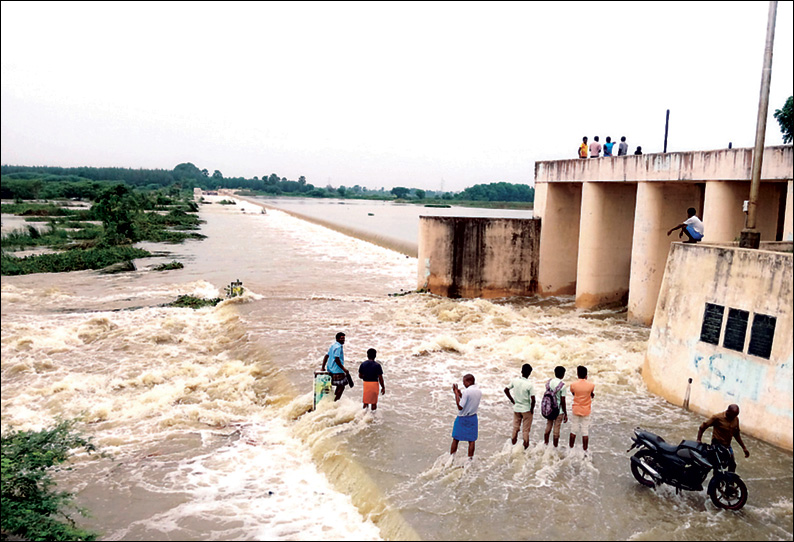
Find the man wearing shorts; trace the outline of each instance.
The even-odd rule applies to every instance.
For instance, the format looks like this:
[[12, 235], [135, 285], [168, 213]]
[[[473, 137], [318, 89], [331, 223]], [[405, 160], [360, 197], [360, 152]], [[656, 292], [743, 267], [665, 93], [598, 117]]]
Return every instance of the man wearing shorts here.
[[571, 431], [569, 439], [569, 448], [574, 447], [577, 434], [582, 434], [583, 451], [587, 451], [589, 442], [589, 433], [591, 406], [591, 401], [594, 396], [594, 384], [587, 380], [587, 368], [581, 365], [577, 367], [578, 381], [571, 384], [570, 389], [573, 396]]
[[[522, 367], [522, 376], [514, 379], [508, 387], [504, 388], [504, 392], [514, 406], [512, 434], [511, 440], [513, 445], [516, 445], [518, 433], [523, 423], [523, 430], [522, 432], [524, 448], [527, 449], [529, 445], [529, 435], [533, 419], [533, 415], [536, 402], [534, 388], [529, 378], [532, 368], [530, 364], [524, 364]], [[511, 393], [513, 389], [514, 398]]]
[[478, 437], [478, 422], [477, 413], [482, 394], [481, 390], [475, 385], [475, 377], [471, 374], [466, 374], [463, 378], [464, 389], [462, 392], [455, 383], [452, 387], [458, 411], [458, 414], [453, 427], [452, 436], [452, 444], [450, 450], [450, 455], [453, 456], [457, 451], [459, 441], [465, 441], [469, 442], [468, 449], [468, 458], [470, 462], [473, 458], [475, 449], [475, 442]]
[[382, 367], [375, 359], [377, 353], [375, 349], [371, 348], [367, 351], [368, 360], [362, 363], [359, 368], [359, 376], [363, 383], [363, 408], [365, 409], [369, 406], [373, 412], [377, 409], [379, 387], [380, 385], [380, 394], [385, 394], [385, 387]]
[[667, 233], [668, 237], [675, 230], [680, 229], [679, 237], [680, 239], [685, 233], [688, 239], [683, 243], [697, 243], [704, 237], [704, 227], [703, 223], [696, 215], [696, 208], [689, 208], [687, 211], [688, 217], [684, 222], [670, 229]]
[[332, 385], [335, 386], [335, 396], [334, 401], [338, 401], [341, 397], [343, 393], [349, 377], [349, 372], [344, 366], [344, 355], [343, 346], [345, 342], [345, 334], [341, 332], [336, 334], [336, 342], [332, 344], [324, 358], [322, 364], [322, 370], [331, 373]]

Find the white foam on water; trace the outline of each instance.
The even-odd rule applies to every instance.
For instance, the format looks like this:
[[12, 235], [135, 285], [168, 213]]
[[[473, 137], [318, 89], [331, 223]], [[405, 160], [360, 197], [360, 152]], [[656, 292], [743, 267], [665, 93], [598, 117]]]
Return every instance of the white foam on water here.
[[[186, 447], [188, 458], [170, 466], [163, 458], [166, 475], [157, 481], [142, 472], [130, 476], [146, 492], [189, 496], [186, 500], [107, 534], [109, 539], [122, 539], [134, 532], [161, 537], [294, 540], [380, 540], [378, 528], [359, 513], [349, 497], [333, 489], [324, 475], [318, 471], [304, 442], [292, 435], [280, 408], [266, 406], [274, 397], [268, 388], [261, 359], [238, 359], [227, 347], [245, 340], [237, 317], [228, 305], [198, 310], [153, 308], [131, 311], [51, 315], [36, 326], [30, 316], [3, 318], [2, 366], [3, 376], [2, 418], [4, 427], [11, 425], [20, 430], [39, 430], [52, 424], [55, 417], [80, 417], [89, 424], [83, 427], [103, 452], [126, 465], [138, 465], [142, 453], [149, 457], [145, 469], [158, 462], [161, 447], [177, 446], [181, 435], [202, 433], [201, 444], [193, 453]], [[347, 400], [326, 417], [323, 408], [316, 414], [329, 429], [352, 420], [370, 424]], [[244, 419], [238, 439], [220, 447], [215, 438], [206, 439], [206, 427], [233, 428]], [[75, 473], [90, 471], [97, 460], [81, 457], [75, 465]], [[212, 295], [205, 285], [196, 284], [193, 291]], [[79, 489], [87, 482], [78, 477], [72, 479]], [[218, 530], [196, 531], [198, 525]]]

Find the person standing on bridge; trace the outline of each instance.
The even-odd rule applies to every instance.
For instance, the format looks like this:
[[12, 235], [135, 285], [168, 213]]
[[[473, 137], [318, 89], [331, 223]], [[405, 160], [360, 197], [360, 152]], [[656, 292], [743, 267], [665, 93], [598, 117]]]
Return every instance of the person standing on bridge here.
[[594, 141], [591, 143], [589, 148], [590, 152], [590, 158], [599, 158], [602, 148], [601, 144], [599, 142], [599, 136], [594, 136]]
[[686, 234], [688, 238], [684, 243], [696, 243], [703, 239], [704, 233], [704, 227], [703, 223], [696, 215], [696, 209], [690, 207], [687, 211], [688, 218], [682, 223], [670, 229], [667, 233], [668, 237], [675, 230], [680, 229], [679, 238]]
[[582, 138], [582, 143], [579, 147], [579, 158], [582, 159], [586, 159], [588, 156], [588, 145], [587, 143], [588, 139], [586, 136]]
[[618, 156], [626, 156], [627, 154], [628, 149], [628, 145], [626, 142], [626, 137], [622, 135], [621, 139], [621, 143], [619, 145], [618, 152]]
[[614, 142], [611, 141], [611, 137], [609, 135], [606, 139], [606, 143], [604, 145], [604, 157], [611, 157], [613, 156], [612, 152], [613, 150]]

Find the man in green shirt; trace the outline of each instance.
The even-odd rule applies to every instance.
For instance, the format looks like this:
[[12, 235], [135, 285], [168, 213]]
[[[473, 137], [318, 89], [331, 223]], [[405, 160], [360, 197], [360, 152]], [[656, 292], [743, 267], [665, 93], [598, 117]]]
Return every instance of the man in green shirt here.
[[[532, 423], [535, 404], [535, 398], [534, 387], [528, 378], [533, 370], [530, 364], [524, 364], [522, 367], [522, 376], [514, 379], [504, 391], [510, 402], [514, 404], [513, 428], [512, 437], [512, 444], [516, 444], [519, 430], [523, 423], [523, 429], [522, 433], [524, 448], [527, 449], [529, 445], [529, 435]], [[511, 390], [513, 390], [515, 397], [511, 394]]]

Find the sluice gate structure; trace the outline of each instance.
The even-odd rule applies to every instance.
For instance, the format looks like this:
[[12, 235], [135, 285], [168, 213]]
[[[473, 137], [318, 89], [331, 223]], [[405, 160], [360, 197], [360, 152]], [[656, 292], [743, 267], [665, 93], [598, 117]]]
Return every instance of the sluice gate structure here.
[[[749, 197], [754, 149], [747, 148], [536, 162], [534, 219], [495, 223], [502, 219], [421, 217], [419, 241], [418, 288], [449, 297], [485, 297], [574, 295], [577, 307], [588, 308], [619, 303], [626, 305], [628, 322], [652, 327], [642, 374], [650, 390], [670, 401], [707, 416], [723, 410], [732, 402], [740, 405], [743, 432], [787, 449], [792, 450], [792, 323], [794, 319], [794, 268], [792, 264], [794, 151], [790, 145], [765, 148], [757, 208], [757, 228], [761, 235], [760, 250], [737, 247], [746, 219], [744, 203]], [[677, 232], [668, 237], [667, 232], [685, 220], [690, 206], [704, 222], [705, 236], [698, 244], [680, 244]]]
[[[622, 301], [628, 306], [628, 322], [651, 325], [671, 243], [679, 240], [675, 231], [669, 238], [666, 231], [686, 220], [686, 209], [694, 206], [705, 227], [704, 244], [729, 244], [737, 241], [745, 224], [743, 202], [749, 198], [753, 148], [743, 148], [630, 156], [537, 162], [535, 166], [535, 214], [542, 222], [539, 261], [539, 295], [575, 295], [577, 306], [585, 308]], [[761, 241], [792, 241], [792, 145], [765, 148], [757, 213]]]

